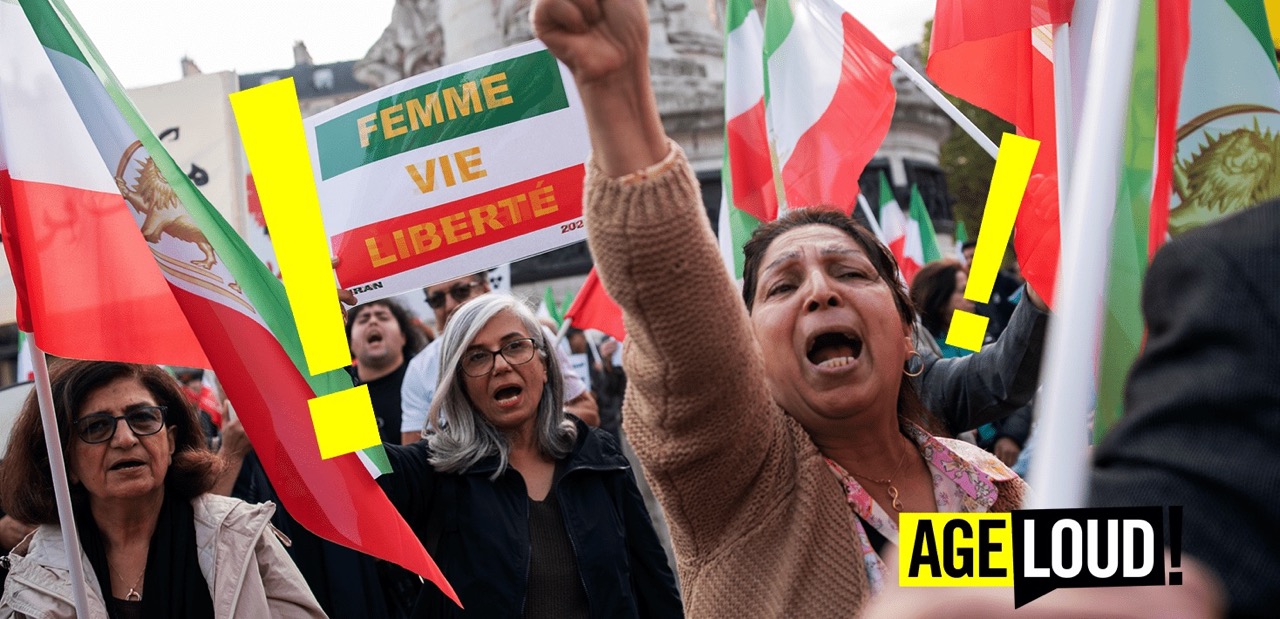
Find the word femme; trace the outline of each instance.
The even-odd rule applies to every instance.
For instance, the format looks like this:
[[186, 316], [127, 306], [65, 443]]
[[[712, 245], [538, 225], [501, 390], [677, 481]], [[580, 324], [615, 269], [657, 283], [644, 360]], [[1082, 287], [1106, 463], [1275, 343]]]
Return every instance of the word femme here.
[[439, 92], [430, 92], [357, 119], [357, 126], [361, 147], [369, 147], [371, 136], [378, 134], [385, 141], [431, 125], [445, 122], [446, 115], [449, 121], [512, 104], [514, 100], [508, 93], [507, 77], [504, 71], [475, 80], [468, 81], [455, 86], [442, 87]]

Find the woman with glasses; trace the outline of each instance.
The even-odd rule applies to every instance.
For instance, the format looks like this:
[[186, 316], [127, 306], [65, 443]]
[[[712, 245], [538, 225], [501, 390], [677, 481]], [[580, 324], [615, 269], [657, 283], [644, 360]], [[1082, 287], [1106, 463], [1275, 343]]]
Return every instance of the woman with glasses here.
[[[52, 396], [72, 494], [73, 510], [88, 582], [87, 594], [93, 615], [114, 618], [315, 617], [325, 616], [269, 522], [275, 508], [271, 504], [252, 505], [239, 500], [210, 494], [223, 463], [205, 447], [194, 410], [173, 378], [158, 367], [109, 362], [64, 360], [51, 367]], [[75, 609], [38, 404], [34, 392], [26, 401], [13, 430], [7, 454], [0, 469], [0, 501], [15, 519], [41, 525], [6, 558], [10, 572], [0, 604], [0, 617], [73, 617]]]
[[534, 315], [523, 303], [507, 295], [485, 294], [456, 309], [443, 332], [440, 380], [429, 412], [438, 429], [424, 441], [405, 446], [386, 446], [394, 473], [378, 478], [388, 495], [420, 537], [459, 596], [465, 610], [457, 608], [434, 587], [424, 587], [415, 609], [416, 616], [529, 617], [674, 617], [682, 615], [679, 593], [629, 467], [613, 438], [564, 413], [564, 371]]
[[[758, 228], [744, 248], [743, 282], [739, 297], [706, 221], [697, 180], [682, 150], [665, 134], [648, 74], [648, 18], [643, 0], [539, 0], [530, 11], [535, 33], [572, 72], [582, 100], [593, 151], [585, 176], [584, 207], [589, 240], [601, 280], [626, 315], [628, 338], [624, 359], [629, 381], [624, 406], [624, 428], [667, 515], [691, 617], [856, 617], [871, 594], [893, 578], [876, 551], [897, 539], [898, 517], [903, 512], [1004, 511], [1019, 507], [1026, 487], [1006, 466], [974, 446], [937, 437], [910, 379], [925, 370], [911, 337], [914, 316], [890, 252], [854, 220], [833, 208], [799, 208]], [[840, 146], [815, 140], [796, 145], [809, 167], [833, 160]]]

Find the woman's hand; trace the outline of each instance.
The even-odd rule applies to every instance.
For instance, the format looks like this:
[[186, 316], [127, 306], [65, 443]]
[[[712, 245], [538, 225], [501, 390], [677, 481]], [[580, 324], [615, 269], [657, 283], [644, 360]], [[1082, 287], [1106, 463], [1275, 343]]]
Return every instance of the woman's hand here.
[[568, 66], [581, 87], [608, 81], [620, 75], [628, 78], [637, 68], [637, 63], [647, 63], [648, 35], [648, 20], [646, 3], [641, 0], [538, 0], [531, 11], [531, 20], [534, 33], [558, 59]]
[[647, 168], [663, 160], [669, 151], [650, 82], [648, 68], [648, 18], [645, 0], [538, 0], [530, 12], [534, 31], [555, 57], [569, 67], [574, 76], [583, 104], [596, 163], [609, 177], [618, 177]]

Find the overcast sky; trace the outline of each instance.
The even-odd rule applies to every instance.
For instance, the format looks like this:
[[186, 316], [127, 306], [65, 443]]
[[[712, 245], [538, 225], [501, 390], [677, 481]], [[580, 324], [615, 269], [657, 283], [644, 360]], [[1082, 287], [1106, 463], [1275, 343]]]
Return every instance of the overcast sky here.
[[[293, 66], [292, 47], [294, 40], [303, 40], [317, 64], [362, 58], [389, 22], [394, 0], [222, 0], [214, 3], [206, 0], [65, 0], [125, 87], [139, 87], [180, 79], [180, 59], [186, 54], [206, 72], [229, 70], [247, 74]], [[934, 0], [841, 0], [856, 9], [855, 14], [892, 49], [921, 39], [922, 24], [932, 15]]]

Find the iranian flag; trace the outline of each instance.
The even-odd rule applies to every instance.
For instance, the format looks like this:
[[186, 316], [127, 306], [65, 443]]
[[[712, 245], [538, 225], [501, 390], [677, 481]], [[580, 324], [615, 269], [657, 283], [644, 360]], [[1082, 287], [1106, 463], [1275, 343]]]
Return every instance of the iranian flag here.
[[751, 0], [728, 0], [726, 5], [725, 76], [725, 152], [722, 170], [722, 201], [718, 227], [722, 253], [727, 268], [738, 279], [742, 278], [743, 246], [760, 222], [771, 221], [778, 216], [778, 199], [766, 130], [764, 94], [763, 31], [759, 16]]
[[891, 80], [894, 54], [835, 0], [769, 0], [766, 9], [764, 45], [766, 61], [766, 102], [768, 119], [787, 207], [791, 208], [824, 205], [852, 214], [859, 191], [858, 178], [887, 133], [896, 102], [896, 91]]
[[1145, 341], [1139, 295], [1149, 259], [1167, 238], [1211, 222], [1280, 195], [1273, 146], [1280, 131], [1280, 77], [1275, 62], [1273, 42], [1263, 0], [1163, 0], [1143, 6], [1126, 137], [1125, 159], [1113, 228], [1108, 293], [1101, 354], [1098, 406], [1094, 429], [1097, 440], [1123, 415], [1123, 381]]
[[912, 185], [908, 215], [910, 220], [907, 225], [908, 234], [906, 252], [912, 259], [922, 266], [942, 258], [938, 245], [936, 233], [926, 206], [917, 186]]
[[[0, 18], [5, 34], [5, 59], [18, 73], [4, 72], [19, 88], [2, 92], [5, 115], [20, 108], [41, 112], [40, 128], [81, 127], [89, 139], [63, 142], [39, 135], [11, 134], [6, 116], [5, 153], [10, 157], [49, 150], [67, 178], [85, 179], [78, 185], [58, 185], [96, 191], [87, 199], [64, 197], [63, 208], [85, 223], [81, 236], [64, 240], [92, 257], [108, 256], [144, 240], [143, 252], [132, 261], [98, 264], [82, 258], [57, 265], [27, 263], [25, 257], [36, 248], [22, 243], [14, 273], [23, 273], [29, 285], [58, 271], [77, 271], [81, 280], [146, 278], [158, 272], [197, 340], [190, 345], [204, 351], [209, 363], [182, 361], [184, 365], [211, 367], [219, 376], [264, 467], [290, 513], [309, 530], [326, 539], [409, 568], [433, 582], [453, 598], [452, 590], [415, 536], [369, 473], [388, 470], [381, 446], [363, 453], [322, 460], [307, 403], [311, 398], [351, 387], [350, 377], [340, 370], [308, 378], [297, 332], [282, 284], [271, 274], [176, 165], [147, 126], [62, 0], [21, 0], [20, 6], [0, 0]], [[5, 202], [44, 227], [23, 232], [20, 217], [17, 235], [51, 243], [61, 221], [48, 221], [31, 200], [16, 197]], [[135, 346], [157, 338], [149, 322], [138, 322], [122, 336]], [[122, 211], [136, 224], [129, 229], [94, 228], [114, 219]], [[84, 308], [89, 315], [117, 311], [109, 304]], [[105, 264], [119, 265], [117, 270], [105, 271]]]
[[897, 262], [904, 286], [909, 286], [912, 279], [923, 265], [908, 252], [909, 240], [912, 235], [909, 231], [911, 224], [905, 216], [894, 194], [888, 179], [881, 172], [880, 177], [880, 199], [879, 220], [884, 236], [884, 241]]
[[39, 348], [62, 357], [207, 367], [208, 361], [156, 264], [117, 188], [65, 94], [51, 92], [57, 78], [18, 5], [0, 1], [0, 211], [4, 241], [18, 298], [17, 320], [20, 331], [37, 334]]
[[927, 72], [940, 89], [985, 109], [1015, 125], [1019, 134], [1041, 141], [1028, 190], [1018, 215], [1014, 245], [1024, 276], [1044, 299], [1052, 303], [1053, 282], [1056, 276], [1060, 239], [1059, 234], [1052, 25], [1069, 22], [1075, 0], [937, 0]]

